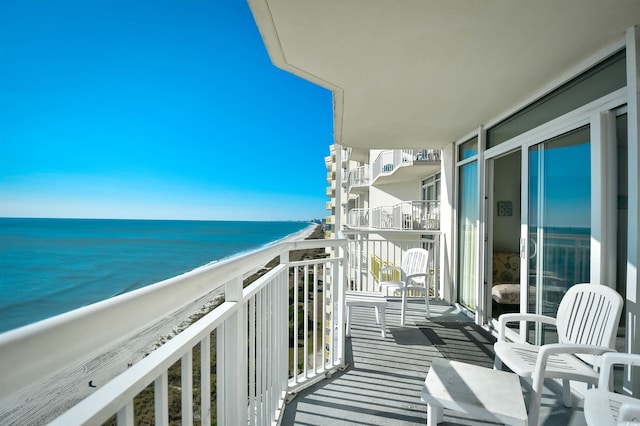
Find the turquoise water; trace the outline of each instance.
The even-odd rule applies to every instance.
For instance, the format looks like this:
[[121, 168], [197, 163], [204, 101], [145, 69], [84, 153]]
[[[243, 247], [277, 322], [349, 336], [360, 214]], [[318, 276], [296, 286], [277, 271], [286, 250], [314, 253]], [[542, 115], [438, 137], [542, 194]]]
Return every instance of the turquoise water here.
[[0, 332], [15, 328], [83, 306], [175, 276], [224, 257], [260, 247], [299, 231], [309, 226], [308, 222], [175, 221], [74, 219], [32, 219], [0, 218]]

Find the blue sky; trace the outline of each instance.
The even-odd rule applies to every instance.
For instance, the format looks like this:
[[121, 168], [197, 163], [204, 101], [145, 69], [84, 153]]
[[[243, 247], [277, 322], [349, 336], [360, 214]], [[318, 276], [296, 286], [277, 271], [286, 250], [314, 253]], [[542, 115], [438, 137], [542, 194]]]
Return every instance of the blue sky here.
[[0, 5], [0, 216], [267, 220], [304, 220], [325, 217], [326, 170], [323, 162], [332, 141], [332, 93], [272, 66], [246, 1], [234, 0], [188, 1], [125, 1], [1, 0]]

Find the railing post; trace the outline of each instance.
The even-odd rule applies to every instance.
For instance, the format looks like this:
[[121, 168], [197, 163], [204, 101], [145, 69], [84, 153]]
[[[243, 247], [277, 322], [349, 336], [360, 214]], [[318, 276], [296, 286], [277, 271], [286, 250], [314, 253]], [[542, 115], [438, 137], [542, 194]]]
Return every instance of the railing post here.
[[339, 363], [344, 366], [346, 364], [345, 343], [345, 326], [346, 328], [344, 311], [345, 309], [345, 305], [344, 301], [345, 293], [345, 284], [347, 278], [345, 260], [346, 259], [345, 252], [346, 247], [343, 243], [338, 246], [338, 258], [341, 259], [336, 262], [335, 282], [338, 284], [335, 296], [337, 299], [334, 303], [334, 307], [337, 307], [338, 316], [337, 320], [338, 328], [337, 327], [338, 334], [337, 338], [338, 346], [338, 352], [340, 355]]
[[[232, 419], [234, 424], [247, 424], [247, 407], [248, 401], [246, 387], [248, 382], [247, 369], [247, 338], [246, 309], [242, 299], [242, 278], [238, 277], [225, 284], [225, 301], [238, 303], [237, 310], [224, 322], [224, 367], [225, 371], [224, 386], [224, 409], [225, 417], [221, 424], [228, 424]], [[219, 388], [217, 395], [221, 393]]]
[[290, 260], [289, 255], [289, 250], [284, 250], [280, 256], [280, 264], [287, 266], [287, 273], [285, 274], [287, 278], [283, 279], [282, 287], [280, 295], [282, 299], [282, 315], [281, 320], [284, 324], [284, 329], [278, 352], [278, 356], [280, 360], [281, 378], [283, 387], [286, 391], [288, 387], [289, 369], [289, 320], [289, 275], [290, 269], [288, 265]]
[[[278, 380], [280, 389], [282, 393], [283, 400], [280, 404], [284, 404], [284, 399], [288, 390], [288, 376], [289, 354], [289, 335], [288, 331], [289, 325], [289, 309], [288, 296], [289, 278], [288, 267], [279, 282], [279, 287], [278, 291], [279, 297], [279, 312], [281, 313], [279, 323], [280, 329], [279, 346], [276, 359], [279, 360], [279, 376]], [[286, 259], [288, 260], [288, 251]]]

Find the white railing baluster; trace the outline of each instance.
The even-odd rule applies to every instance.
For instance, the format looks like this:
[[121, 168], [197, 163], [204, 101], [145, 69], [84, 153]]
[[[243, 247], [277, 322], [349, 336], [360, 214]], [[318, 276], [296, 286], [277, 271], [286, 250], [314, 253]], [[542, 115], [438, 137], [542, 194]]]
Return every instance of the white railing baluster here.
[[119, 410], [116, 417], [116, 421], [118, 426], [134, 426], [134, 407], [133, 400], [130, 400], [124, 407]]
[[322, 346], [321, 350], [322, 352], [323, 368], [327, 369], [327, 350], [328, 345], [327, 336], [327, 291], [328, 285], [327, 264], [324, 264], [323, 271], [323, 278], [322, 301], [322, 332]]
[[[266, 346], [267, 353], [272, 354], [273, 334], [273, 307], [272, 288], [271, 286], [263, 290], [266, 296], [266, 316], [265, 320], [266, 326]], [[266, 373], [266, 401], [265, 406], [267, 410], [264, 417], [272, 421], [273, 395], [273, 382], [272, 377], [273, 371], [271, 361], [273, 357], [265, 357]]]
[[340, 357], [334, 361], [337, 363], [345, 363], [345, 319], [344, 315], [345, 311], [342, 307], [344, 307], [345, 283], [345, 275], [342, 268], [340, 266], [340, 260], [334, 260], [334, 267], [337, 285], [337, 290], [335, 296], [337, 300], [334, 304], [337, 308], [337, 323], [338, 337], [336, 341], [338, 347], [336, 352]]
[[288, 291], [289, 285], [289, 279], [288, 268], [286, 272], [282, 273], [279, 280], [280, 298], [279, 297], [280, 309], [277, 311], [280, 312], [281, 325], [279, 329], [280, 331], [280, 344], [278, 350], [278, 358], [280, 361], [280, 388], [282, 391], [282, 399], [281, 406], [283, 406], [287, 390], [289, 378], [289, 331], [289, 295]]
[[206, 336], [200, 341], [201, 363], [201, 426], [211, 426], [211, 358], [210, 353], [211, 339], [210, 334], [206, 334]]
[[225, 354], [225, 368], [227, 376], [223, 390], [225, 394], [225, 411], [228, 418], [237, 419], [238, 424], [246, 424], [247, 408], [247, 394], [243, 384], [247, 384], [246, 358], [238, 355], [246, 353], [247, 334], [246, 323], [245, 305], [242, 301], [243, 297], [241, 277], [237, 277], [225, 284], [225, 298], [227, 302], [237, 303], [238, 305], [235, 311], [225, 322], [225, 338], [224, 342]]
[[308, 379], [308, 360], [309, 356], [308, 349], [309, 346], [308, 341], [309, 334], [308, 329], [309, 312], [308, 311], [308, 296], [309, 292], [308, 273], [309, 272], [308, 265], [304, 265], [303, 269], [304, 273], [303, 280], [303, 320], [302, 324], [303, 328], [303, 375], [304, 379]]
[[165, 370], [159, 377], [155, 379], [154, 384], [155, 415], [155, 425], [160, 426], [169, 426], [168, 409], [168, 379], [167, 370]]
[[261, 342], [260, 347], [265, 349], [259, 358], [260, 366], [260, 373], [259, 404], [260, 419], [258, 422], [259, 425], [265, 424], [268, 420], [266, 400], [266, 391], [268, 387], [267, 376], [268, 367], [267, 362], [268, 354], [267, 349], [268, 337], [266, 333], [267, 331], [267, 325], [266, 321], [267, 313], [269, 308], [267, 302], [264, 292], [260, 291], [260, 330]]
[[181, 359], [181, 381], [182, 425], [193, 426], [193, 372], [192, 349], [189, 349]]
[[294, 384], [296, 384], [298, 380], [298, 355], [299, 351], [298, 348], [299, 344], [298, 339], [299, 324], [298, 313], [298, 303], [299, 305], [298, 296], [298, 288], [299, 282], [298, 271], [298, 267], [294, 267], [293, 286], [292, 285], [293, 293], [293, 373], [292, 371]]
[[249, 325], [248, 323], [249, 331], [249, 425], [255, 425], [256, 394], [256, 383], [255, 379], [256, 369], [256, 316], [255, 297], [252, 297], [248, 303], [249, 305]]
[[225, 344], [226, 336], [224, 322], [223, 325], [217, 328], [216, 333], [216, 396], [217, 424], [224, 424], [224, 420], [226, 417], [226, 402], [227, 396], [224, 391], [227, 381], [225, 351]]
[[312, 350], [313, 356], [313, 362], [312, 366], [314, 374], [317, 373], [317, 355], [318, 353], [317, 348], [318, 316], [317, 308], [318, 296], [318, 281], [317, 276], [318, 272], [318, 268], [317, 264], [313, 264], [313, 269], [313, 332], [312, 334], [313, 338]]

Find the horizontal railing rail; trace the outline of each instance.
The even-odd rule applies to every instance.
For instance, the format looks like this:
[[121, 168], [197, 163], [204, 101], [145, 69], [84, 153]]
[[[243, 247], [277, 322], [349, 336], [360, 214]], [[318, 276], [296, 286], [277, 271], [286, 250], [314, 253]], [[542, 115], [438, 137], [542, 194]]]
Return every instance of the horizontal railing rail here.
[[[340, 366], [344, 363], [343, 300], [343, 259], [335, 257], [289, 262], [289, 255], [296, 250], [331, 248], [334, 253], [340, 253], [345, 240], [304, 240], [277, 244], [203, 267], [172, 279], [0, 335], [0, 391], [4, 398], [85, 357], [96, 353], [134, 330], [142, 329], [158, 318], [213, 291], [223, 291], [224, 301], [203, 317], [107, 383], [55, 420], [54, 424], [100, 424], [115, 415], [118, 424], [134, 424], [134, 399], [148, 386], [153, 386], [154, 424], [169, 424], [178, 416], [181, 424], [191, 424], [195, 416], [204, 424], [209, 424], [213, 413], [221, 425], [230, 419], [240, 424], [270, 424], [276, 421], [282, 410], [286, 394]], [[243, 289], [243, 279], [277, 256], [281, 263]], [[180, 383], [170, 383], [169, 368], [179, 361], [181, 365]], [[200, 395], [200, 401], [194, 401], [193, 361], [200, 364], [199, 383], [195, 393]], [[177, 388], [181, 392], [179, 414], [170, 412], [174, 405], [169, 397]]]

